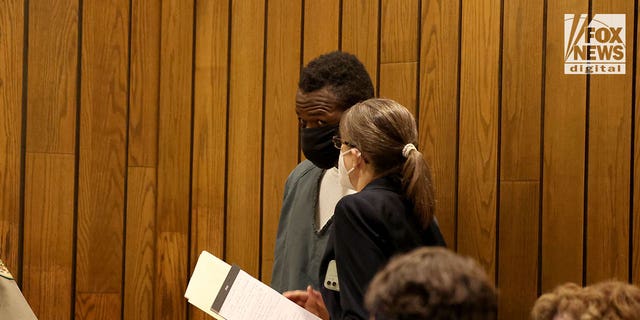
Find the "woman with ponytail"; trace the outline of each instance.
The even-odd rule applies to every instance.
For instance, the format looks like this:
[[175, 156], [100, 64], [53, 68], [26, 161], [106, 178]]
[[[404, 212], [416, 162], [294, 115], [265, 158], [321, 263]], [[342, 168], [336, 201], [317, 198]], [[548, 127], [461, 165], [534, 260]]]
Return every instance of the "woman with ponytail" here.
[[338, 167], [341, 183], [359, 192], [346, 196], [337, 203], [334, 214], [334, 228], [320, 267], [320, 292], [308, 287], [306, 291], [295, 291], [285, 292], [286, 296], [323, 319], [370, 319], [362, 301], [368, 285], [378, 270], [382, 269], [392, 256], [409, 251], [419, 246], [445, 246], [444, 240], [434, 218], [434, 188], [429, 166], [416, 146], [418, 137], [415, 119], [406, 108], [393, 100], [383, 99], [369, 99], [353, 106], [342, 115], [338, 136], [333, 140], [340, 152]]

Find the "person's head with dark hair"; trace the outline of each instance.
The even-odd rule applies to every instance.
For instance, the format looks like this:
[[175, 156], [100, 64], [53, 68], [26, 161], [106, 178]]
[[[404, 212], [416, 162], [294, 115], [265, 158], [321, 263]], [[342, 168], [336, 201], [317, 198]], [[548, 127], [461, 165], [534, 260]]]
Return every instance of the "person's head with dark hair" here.
[[302, 69], [300, 79], [298, 84], [299, 88], [302, 93], [310, 93], [325, 88], [329, 89], [335, 96], [339, 105], [337, 105], [340, 109], [345, 110], [357, 103], [373, 97], [374, 93], [373, 85], [369, 75], [364, 66], [355, 56], [349, 53], [339, 51], [335, 51], [320, 56], [311, 61]]
[[423, 247], [393, 258], [384, 269], [378, 272], [370, 284], [365, 297], [365, 304], [373, 319], [418, 320], [422, 319], [445, 320], [456, 319], [460, 320], [467, 319], [481, 320], [496, 319], [497, 313], [497, 297], [495, 288], [482, 269], [473, 259], [461, 256], [445, 248], [431, 247]]
[[630, 284], [619, 281], [612, 280], [598, 283], [585, 287], [579, 286], [573, 283], [568, 283], [558, 286], [554, 290], [539, 297], [532, 310], [531, 315], [532, 320], [598, 320], [602, 319], [611, 320], [625, 320], [640, 319], [640, 288]]
[[333, 148], [331, 139], [337, 132], [342, 113], [356, 103], [374, 97], [374, 89], [371, 79], [364, 66], [354, 55], [345, 52], [335, 51], [320, 56], [309, 62], [301, 71], [298, 90], [296, 96], [296, 112], [298, 116], [301, 133], [301, 145], [306, 158], [320, 168], [327, 169], [334, 167], [338, 158], [338, 151]]

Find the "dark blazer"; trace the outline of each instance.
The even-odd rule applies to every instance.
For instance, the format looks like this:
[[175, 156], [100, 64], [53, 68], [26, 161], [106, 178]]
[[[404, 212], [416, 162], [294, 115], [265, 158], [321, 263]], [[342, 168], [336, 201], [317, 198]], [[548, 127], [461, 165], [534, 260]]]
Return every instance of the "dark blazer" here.
[[[402, 195], [400, 177], [395, 175], [380, 178], [371, 182], [359, 193], [343, 197], [336, 206], [334, 217], [334, 229], [328, 240], [328, 244], [320, 266], [321, 293], [332, 319], [370, 319], [364, 307], [363, 298], [369, 283], [377, 272], [383, 268], [392, 256], [409, 251], [420, 246], [446, 246], [435, 219], [426, 230], [422, 229], [417, 218], [413, 213], [413, 204]], [[336, 260], [339, 291], [334, 290], [336, 284], [326, 283], [327, 268], [331, 260]]]

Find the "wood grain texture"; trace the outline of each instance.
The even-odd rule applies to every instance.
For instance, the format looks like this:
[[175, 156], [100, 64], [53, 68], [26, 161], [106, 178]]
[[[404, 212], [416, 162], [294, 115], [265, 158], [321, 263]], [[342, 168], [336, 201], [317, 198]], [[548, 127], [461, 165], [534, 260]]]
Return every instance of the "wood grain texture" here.
[[381, 27], [380, 60], [380, 64], [400, 62], [418, 62], [419, 49], [418, 40], [420, 39], [418, 21], [420, 15], [419, 8], [420, 0], [382, 0]]
[[579, 13], [588, 12], [588, 3], [578, 0], [573, 0], [562, 3], [555, 1], [547, 1], [545, 64], [545, 94], [543, 156], [542, 231], [542, 271], [541, 280], [542, 292], [550, 291], [556, 286], [565, 282], [582, 283], [582, 274], [584, 187], [586, 98], [586, 77], [579, 75], [564, 75], [564, 14], [568, 12]]
[[419, 124], [419, 144], [432, 168], [436, 189], [436, 214], [440, 228], [449, 248], [453, 249], [457, 248], [456, 237], [456, 221], [457, 203], [456, 191], [457, 182], [458, 122], [459, 36], [460, 32], [459, 27], [460, 2], [448, 0], [422, 0], [420, 63]]
[[229, 111], [228, 183], [227, 188], [226, 260], [230, 263], [236, 263], [245, 271], [255, 277], [259, 277], [260, 252], [261, 188], [260, 184], [262, 143], [261, 142], [263, 109], [263, 68], [264, 1], [235, 0], [232, 5], [234, 14], [231, 30], [231, 67]]
[[120, 313], [114, 311], [113, 306], [119, 304], [121, 298], [119, 294], [109, 293], [104, 294], [96, 293], [90, 293], [88, 294], [77, 294], [77, 300], [76, 311], [74, 319], [120, 319]]
[[38, 124], [27, 126], [27, 141], [26, 150], [30, 152], [44, 152], [72, 154], [75, 152], [76, 104], [77, 89], [78, 21], [79, 15], [78, 0], [66, 1], [56, 1], [36, 0], [29, 2], [29, 14], [27, 107], [27, 118]]
[[160, 40], [161, 0], [131, 0], [131, 26], [130, 91], [129, 100], [130, 104], [129, 115], [129, 141], [128, 156], [129, 166], [136, 166], [157, 167], [158, 127], [158, 111], [160, 60]]
[[463, 18], [462, 25], [460, 81], [460, 100], [459, 191], [458, 212], [459, 216], [458, 243], [458, 251], [478, 260], [490, 277], [495, 278], [497, 172], [499, 85], [500, 13], [500, 1], [492, 0], [480, 2], [462, 2], [462, 11]]
[[[219, 257], [223, 257], [224, 247], [226, 152], [228, 67], [227, 63], [229, 18], [229, 3], [225, 1], [207, 1], [198, 1], [196, 7], [195, 62], [193, 142], [193, 167], [191, 221], [191, 261], [190, 272], [194, 268], [200, 253], [205, 250]], [[196, 308], [191, 307], [190, 312], [190, 319], [210, 319], [210, 316]]]
[[128, 133], [129, 131], [127, 198], [124, 289], [123, 304], [123, 319], [154, 319], [156, 256], [157, 165], [160, 56], [161, 1], [155, 0], [131, 0], [131, 36], [129, 114]]
[[379, 2], [367, 0], [342, 0], [342, 45], [341, 50], [356, 55], [363, 64], [369, 73], [373, 83], [374, 88], [377, 88], [378, 60], [378, 46]]
[[517, 0], [504, 2], [503, 52], [502, 71], [502, 99], [500, 180], [540, 180], [540, 143], [542, 99], [541, 95], [542, 77], [542, 69], [544, 9], [544, 3], [540, 1]]
[[[633, 74], [628, 72], [623, 75], [592, 76], [590, 82], [589, 121], [587, 217], [587, 246], [585, 271], [587, 284], [614, 278], [627, 280], [629, 272], [629, 231], [631, 132]], [[626, 29], [627, 67], [632, 66], [632, 51], [634, 40], [631, 32], [634, 28], [632, 17], [634, 16], [634, 3], [622, 0], [593, 3], [593, 13], [612, 12], [626, 14]]]
[[498, 311], [499, 319], [528, 319], [531, 308], [537, 298], [538, 268], [538, 257], [539, 203], [540, 186], [538, 181], [530, 182], [502, 181], [500, 185], [500, 199], [499, 242], [498, 281], [499, 295]]
[[304, 15], [303, 19], [304, 23], [303, 46], [303, 64], [306, 65], [309, 61], [322, 54], [330, 52], [339, 49], [339, 34], [340, 0], [325, 0], [321, 1], [304, 1]]
[[[504, 2], [502, 81], [500, 188], [500, 211], [498, 234], [498, 286], [500, 291], [499, 310], [499, 319], [528, 319], [530, 309], [537, 297], [538, 287], [539, 212], [541, 167], [540, 144], [542, 97], [542, 53], [544, 13], [544, 2], [519, 0]], [[523, 34], [539, 36], [523, 36]]]
[[409, 62], [407, 63], [388, 63], [380, 65], [380, 74], [379, 97], [392, 99], [398, 102], [407, 108], [415, 117], [417, 114], [417, 92], [416, 94], [417, 87], [416, 83], [417, 79], [418, 64], [415, 62]]
[[128, 175], [126, 229], [125, 258], [126, 262], [124, 280], [124, 306], [123, 319], [140, 320], [153, 319], [154, 295], [156, 224], [156, 198], [157, 194], [156, 185], [156, 168], [136, 167], [128, 167]]
[[27, 153], [25, 161], [25, 204], [24, 227], [23, 292], [34, 312], [40, 319], [69, 319], [73, 313], [72, 302], [74, 272], [73, 268], [74, 246], [74, 178], [75, 156], [63, 154], [39, 154]]
[[22, 109], [23, 69], [25, 61], [23, 61], [24, 31], [24, 1], [11, 1], [0, 4], [0, 165], [0, 258], [11, 271], [14, 278], [20, 279], [19, 268], [22, 229], [20, 207], [21, 179]]
[[[127, 107], [128, 55], [128, 28], [129, 6], [127, 1], [85, 3], [83, 7], [83, 23], [80, 125], [80, 142], [78, 190], [78, 228], [76, 289], [78, 293], [106, 293], [121, 294], [122, 286], [123, 237], [126, 142], [127, 125], [126, 120]], [[113, 312], [119, 312], [122, 306], [119, 300], [108, 300], [118, 302], [110, 307]], [[76, 308], [92, 307], [86, 304], [77, 304]], [[78, 309], [75, 314], [85, 315], [85, 310]]]
[[[229, 3], [225, 1], [199, 1], [196, 7], [195, 61], [193, 150], [192, 211], [191, 232], [191, 271], [203, 249], [219, 257], [224, 256], [226, 178], [226, 159], [228, 66], [227, 62], [229, 22]], [[190, 319], [210, 319], [209, 315], [194, 307], [190, 307]]]
[[268, 23], [265, 89], [264, 138], [264, 164], [262, 202], [263, 212], [261, 259], [261, 281], [270, 284], [273, 264], [275, 242], [283, 196], [284, 184], [290, 172], [296, 165], [298, 158], [298, 124], [295, 109], [295, 97], [297, 90], [298, 75], [301, 71], [299, 66], [301, 26], [300, 20], [302, 1], [281, 0], [268, 2]]
[[194, 6], [193, 1], [174, 0], [162, 2], [161, 24], [160, 81], [158, 149], [158, 171], [157, 175], [158, 189], [156, 221], [157, 231], [156, 254], [155, 302], [154, 319], [186, 319], [186, 302], [182, 295], [186, 289], [188, 270], [189, 249], [188, 244], [189, 235], [190, 169], [192, 105], [193, 32]]

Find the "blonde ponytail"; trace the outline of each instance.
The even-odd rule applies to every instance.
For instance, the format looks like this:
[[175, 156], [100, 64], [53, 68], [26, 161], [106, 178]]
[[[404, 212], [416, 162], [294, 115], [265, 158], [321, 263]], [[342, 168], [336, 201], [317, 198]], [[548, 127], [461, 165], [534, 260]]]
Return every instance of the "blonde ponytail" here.
[[405, 162], [402, 169], [402, 181], [405, 194], [414, 204], [414, 210], [425, 230], [432, 221], [435, 207], [435, 195], [430, 169], [421, 152], [417, 150], [413, 150], [407, 153]]

